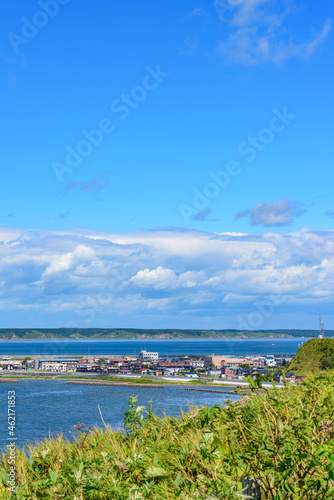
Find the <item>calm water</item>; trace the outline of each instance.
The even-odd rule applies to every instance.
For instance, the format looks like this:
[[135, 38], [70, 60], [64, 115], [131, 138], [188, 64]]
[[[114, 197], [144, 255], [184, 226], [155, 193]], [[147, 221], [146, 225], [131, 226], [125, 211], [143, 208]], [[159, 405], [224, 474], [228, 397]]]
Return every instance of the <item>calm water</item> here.
[[[128, 387], [70, 385], [63, 381], [21, 380], [17, 383], [0, 383], [0, 446], [3, 450], [8, 441], [7, 406], [7, 395], [9, 390], [16, 390], [16, 431], [17, 443], [21, 448], [27, 442], [39, 441], [50, 434], [56, 435], [62, 431], [68, 439], [73, 435], [69, 432], [73, 426], [80, 422], [90, 426], [102, 426], [97, 404], [100, 405], [105, 421], [115, 428], [121, 427], [129, 396], [138, 394], [138, 404], [145, 405], [152, 399], [158, 415], [165, 409], [168, 415], [178, 415], [181, 408], [187, 410], [187, 405], [192, 403], [199, 406], [205, 404], [211, 406], [218, 403], [223, 403], [226, 398], [236, 399], [239, 397], [215, 393], [186, 391], [184, 386], [168, 386], [161, 389]], [[298, 345], [308, 339], [246, 339], [234, 340], [228, 339], [186, 340], [76, 340], [0, 341], [0, 355], [38, 354], [42, 355], [103, 354], [107, 355], [120, 354], [137, 354], [142, 349], [159, 352], [159, 354], [226, 354], [230, 355], [253, 354], [295, 354], [298, 349]]]
[[50, 381], [27, 380], [16, 383], [0, 383], [0, 449], [3, 450], [8, 442], [7, 405], [7, 399], [8, 391], [15, 390], [16, 394], [16, 434], [18, 446], [23, 447], [25, 443], [40, 440], [49, 435], [49, 432], [54, 435], [62, 432], [66, 438], [71, 439], [72, 434], [69, 432], [73, 426], [79, 423], [84, 423], [88, 426], [103, 426], [98, 409], [99, 403], [105, 422], [116, 428], [121, 427], [128, 401], [129, 395], [138, 396], [138, 404], [147, 405], [149, 400], [153, 401], [156, 415], [161, 415], [164, 409], [168, 415], [175, 416], [180, 415], [180, 408], [187, 410], [187, 403], [200, 406], [206, 404], [210, 406], [220, 403], [224, 405], [224, 400], [228, 398], [236, 400], [239, 396], [205, 392], [186, 391], [182, 386], [167, 386], [161, 389], [154, 388], [103, 386], [73, 385], [68, 384], [64, 381]]
[[162, 355], [167, 354], [222, 354], [231, 355], [254, 354], [295, 354], [298, 349], [298, 344], [305, 342], [308, 338], [296, 338], [292, 339], [241, 339], [237, 340], [227, 339], [161, 340], [49, 340], [25, 341], [0, 341], [0, 355], [47, 355], [100, 354], [108, 355], [121, 354], [138, 354], [141, 349], [157, 352]]

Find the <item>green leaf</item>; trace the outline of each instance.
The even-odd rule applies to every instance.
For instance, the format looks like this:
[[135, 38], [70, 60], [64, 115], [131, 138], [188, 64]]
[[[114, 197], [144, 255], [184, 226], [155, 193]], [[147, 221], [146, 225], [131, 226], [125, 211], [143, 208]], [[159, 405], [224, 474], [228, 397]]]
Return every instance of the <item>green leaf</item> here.
[[210, 439], [214, 437], [214, 434], [211, 432], [207, 432], [203, 434], [203, 438], [205, 441], [209, 441]]
[[304, 442], [310, 446], [312, 446], [312, 442], [310, 438], [306, 435], [304, 435], [303, 438]]
[[23, 491], [26, 485], [26, 481], [24, 484], [19, 487], [18, 486], [15, 490], [16, 498], [18, 499], [20, 498]]
[[162, 477], [169, 475], [169, 473], [160, 467], [156, 466], [150, 466], [146, 471], [146, 476], [151, 478]]
[[1, 475], [2, 479], [5, 484], [9, 481], [9, 477], [5, 470], [3, 468], [1, 471]]
[[50, 468], [49, 470], [49, 475], [52, 482], [54, 485], [57, 481], [58, 477], [58, 472], [56, 471], [52, 471]]
[[46, 457], [49, 452], [49, 449], [45, 449], [47, 450], [43, 450], [41, 451], [41, 455], [42, 457], [44, 461]]
[[31, 468], [34, 462], [33, 456], [31, 455], [28, 461], [28, 462], [30, 466]]

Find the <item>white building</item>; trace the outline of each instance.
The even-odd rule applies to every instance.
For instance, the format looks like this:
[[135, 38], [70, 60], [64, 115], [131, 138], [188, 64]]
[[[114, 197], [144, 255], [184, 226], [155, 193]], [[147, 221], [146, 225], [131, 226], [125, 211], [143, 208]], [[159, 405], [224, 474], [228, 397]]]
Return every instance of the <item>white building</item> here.
[[53, 358], [51, 359], [39, 359], [39, 369], [43, 371], [54, 371], [58, 372], [69, 371], [75, 371], [78, 363], [77, 359], [65, 358]]
[[157, 361], [158, 359], [158, 352], [148, 352], [145, 350], [141, 350], [139, 354], [139, 358], [140, 360]]
[[191, 365], [195, 368], [204, 368], [204, 360], [195, 360], [191, 362]]

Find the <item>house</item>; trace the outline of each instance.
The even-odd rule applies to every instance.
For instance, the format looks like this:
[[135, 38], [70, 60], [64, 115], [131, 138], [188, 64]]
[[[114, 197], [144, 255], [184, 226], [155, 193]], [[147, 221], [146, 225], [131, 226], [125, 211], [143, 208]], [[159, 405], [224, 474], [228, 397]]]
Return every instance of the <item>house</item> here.
[[266, 365], [269, 367], [277, 366], [277, 361], [272, 357], [268, 358], [266, 358], [265, 361]]
[[211, 369], [207, 372], [208, 375], [217, 377], [221, 375], [221, 370]]
[[180, 369], [184, 367], [184, 363], [182, 362], [170, 362], [166, 361], [164, 362], [160, 362], [157, 364], [157, 368], [164, 369], [170, 369], [175, 368]]
[[[302, 377], [295, 377], [295, 375], [291, 372], [286, 372], [285, 374], [285, 378], [287, 382], [292, 382], [293, 384], [296, 380], [297, 378], [298, 380]], [[274, 380], [279, 383], [283, 383], [284, 380], [283, 375], [282, 373], [275, 373], [274, 376]]]
[[204, 360], [195, 360], [191, 362], [191, 364], [193, 367], [194, 368], [204, 368]]
[[6, 362], [2, 362], [0, 365], [0, 369], [3, 370], [21, 370], [25, 368], [21, 364], [16, 364], [15, 362], [7, 361]]
[[180, 368], [167, 368], [163, 371], [163, 375], [166, 376], [174, 376], [178, 374], [180, 370]]
[[151, 371], [147, 368], [140, 368], [138, 371], [139, 374], [144, 375], [149, 373]]
[[106, 369], [107, 367], [107, 372], [110, 373], [119, 373], [120, 369], [118, 366], [107, 366]]
[[94, 363], [92, 364], [86, 363], [85, 365], [81, 364], [77, 366], [76, 371], [79, 372], [102, 372], [102, 370], [98, 364]]
[[128, 364], [128, 362], [127, 358], [121, 357], [117, 357], [119, 358], [114, 358], [109, 361], [108, 365], [115, 366], [119, 366], [117, 367], [123, 366], [127, 364]]
[[235, 371], [231, 368], [227, 367], [223, 367], [221, 371], [222, 374], [226, 376], [226, 378], [234, 378], [235, 374]]

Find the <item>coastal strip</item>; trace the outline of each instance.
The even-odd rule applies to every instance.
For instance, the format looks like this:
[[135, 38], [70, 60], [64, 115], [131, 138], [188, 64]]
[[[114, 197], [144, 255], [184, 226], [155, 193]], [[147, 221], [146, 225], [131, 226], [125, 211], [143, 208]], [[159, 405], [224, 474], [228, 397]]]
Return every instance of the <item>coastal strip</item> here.
[[17, 383], [18, 381], [19, 380], [13, 379], [4, 379], [0, 378], [0, 383]]
[[113, 386], [121, 386], [140, 387], [159, 388], [163, 388], [164, 386], [163, 385], [153, 384], [143, 384], [137, 383], [123, 382], [119, 382], [97, 381], [87, 381], [82, 380], [78, 381], [70, 381], [66, 382], [67, 384], [82, 385], [92, 385]]

